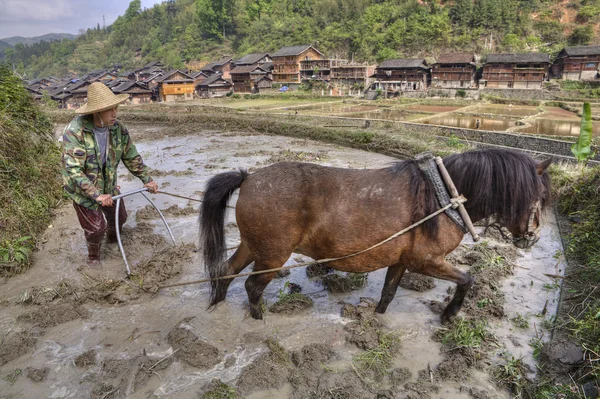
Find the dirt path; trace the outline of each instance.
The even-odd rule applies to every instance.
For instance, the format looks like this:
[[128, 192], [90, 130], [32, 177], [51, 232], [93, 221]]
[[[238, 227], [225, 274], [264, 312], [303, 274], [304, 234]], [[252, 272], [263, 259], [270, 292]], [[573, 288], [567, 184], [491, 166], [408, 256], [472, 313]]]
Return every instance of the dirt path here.
[[[155, 292], [158, 284], [204, 278], [204, 272], [194, 246], [197, 239], [196, 215], [189, 201], [155, 194], [154, 198], [161, 209], [170, 209], [167, 217], [180, 247], [170, 248], [162, 225], [147, 208], [143, 198], [131, 198], [126, 201], [129, 217], [123, 239], [135, 277], [124, 281], [125, 271], [117, 246], [105, 246], [103, 268], [90, 268], [84, 264], [84, 241], [70, 204], [65, 203], [48, 229], [32, 268], [25, 274], [0, 283], [0, 398], [40, 397], [57, 398], [197, 398], [210, 389], [231, 393], [250, 398], [336, 398], [508, 398], [507, 390], [496, 385], [489, 374], [509, 356], [521, 358], [535, 370], [531, 339], [546, 339], [542, 325], [555, 311], [558, 292], [552, 279], [543, 275], [563, 273], [562, 259], [553, 257], [561, 247], [553, 216], [549, 214], [540, 243], [531, 251], [514, 251], [511, 246], [490, 239], [488, 247], [475, 246], [467, 240], [451, 260], [466, 269], [483, 261], [505, 265], [502, 259], [518, 265], [503, 269], [504, 275], [481, 270], [479, 295], [467, 300], [463, 317], [486, 321], [489, 332], [497, 337], [481, 359], [471, 364], [450, 355], [454, 352], [439, 338], [442, 331], [437, 311], [454, 287], [446, 282], [407, 278], [385, 315], [373, 315], [372, 300], [378, 300], [386, 270], [381, 270], [362, 277], [358, 289], [344, 293], [329, 293], [319, 277], [308, 277], [304, 269], [293, 269], [290, 275], [274, 280], [264, 293], [269, 308], [294, 282], [313, 303], [290, 314], [268, 312], [264, 321], [249, 319], [243, 278], [233, 281], [226, 302], [207, 312], [208, 286], [186, 286]], [[204, 132], [188, 137], [162, 138], [161, 127], [130, 127], [141, 153], [154, 170], [161, 189], [186, 196], [199, 197], [207, 179], [217, 173], [242, 167], [252, 170], [277, 161], [294, 160], [354, 168], [386, 167], [393, 158], [304, 140], [259, 135]], [[364, 368], [360, 355], [382, 349], [384, 344], [390, 357], [383, 370]], [[238, 235], [233, 214], [227, 219], [227, 237], [229, 245], [237, 244]], [[140, 186], [122, 171], [120, 183], [124, 192]], [[305, 261], [304, 257], [292, 256], [287, 265]], [[528, 322], [518, 327], [511, 320], [519, 316]], [[537, 317], [545, 306], [546, 315]], [[229, 385], [220, 386], [213, 378]]]

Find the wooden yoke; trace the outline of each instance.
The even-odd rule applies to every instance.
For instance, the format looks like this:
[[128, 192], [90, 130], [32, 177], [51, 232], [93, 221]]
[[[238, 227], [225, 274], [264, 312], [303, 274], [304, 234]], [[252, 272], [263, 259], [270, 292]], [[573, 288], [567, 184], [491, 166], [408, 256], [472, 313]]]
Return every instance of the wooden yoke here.
[[[449, 191], [452, 198], [456, 200], [460, 197], [458, 192], [445, 166], [441, 157], [435, 157], [435, 161], [438, 167], [440, 173]], [[476, 232], [474, 226], [466, 209], [463, 202], [458, 202], [458, 211], [472, 237], [474, 242], [478, 242], [480, 240], [480, 236]]]

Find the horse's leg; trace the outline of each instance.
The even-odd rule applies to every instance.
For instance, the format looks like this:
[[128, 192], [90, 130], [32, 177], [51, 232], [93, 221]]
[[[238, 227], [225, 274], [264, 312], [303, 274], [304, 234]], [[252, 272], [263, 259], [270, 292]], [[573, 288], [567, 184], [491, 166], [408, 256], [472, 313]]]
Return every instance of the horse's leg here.
[[388, 306], [393, 299], [396, 293], [399, 284], [406, 269], [405, 265], [399, 264], [389, 266], [387, 271], [385, 280], [382, 291], [381, 298], [376, 308], [376, 312], [383, 314], [386, 310]]
[[[249, 300], [250, 310], [251, 316], [255, 319], [262, 319], [262, 311], [260, 303], [264, 289], [272, 279], [276, 276], [276, 272], [267, 273], [252, 275], [247, 278], [245, 285]], [[266, 261], [263, 260], [255, 262], [254, 270], [257, 271], [279, 268], [283, 265], [289, 256], [289, 253], [285, 258]]]
[[467, 273], [462, 271], [443, 259], [433, 260], [425, 265], [421, 268], [414, 270], [416, 272], [445, 280], [456, 282], [457, 286], [456, 291], [452, 299], [443, 312], [441, 318], [442, 324], [445, 324], [459, 312], [462, 306], [465, 297], [468, 291], [475, 281], [474, 277]]
[[[243, 269], [249, 265], [254, 259], [247, 246], [242, 239], [242, 242], [234, 254], [228, 259], [228, 274], [231, 275], [240, 273]], [[225, 299], [227, 294], [228, 288], [234, 278], [229, 279], [224, 279], [215, 281], [215, 294], [209, 306], [213, 306]]]

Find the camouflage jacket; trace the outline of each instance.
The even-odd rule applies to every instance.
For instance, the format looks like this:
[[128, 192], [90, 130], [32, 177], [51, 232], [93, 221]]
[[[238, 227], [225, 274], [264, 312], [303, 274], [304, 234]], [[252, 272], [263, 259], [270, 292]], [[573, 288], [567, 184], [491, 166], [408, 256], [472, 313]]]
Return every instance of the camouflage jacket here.
[[117, 166], [121, 160], [130, 172], [145, 184], [151, 181], [148, 168], [143, 162], [134, 145], [125, 126], [119, 121], [109, 128], [109, 134], [106, 165], [103, 171], [100, 159], [100, 152], [93, 131], [93, 121], [91, 116], [78, 116], [64, 129], [63, 140], [62, 173], [65, 192], [74, 202], [87, 208], [95, 210], [99, 208], [96, 198], [102, 194], [118, 195], [117, 187]]

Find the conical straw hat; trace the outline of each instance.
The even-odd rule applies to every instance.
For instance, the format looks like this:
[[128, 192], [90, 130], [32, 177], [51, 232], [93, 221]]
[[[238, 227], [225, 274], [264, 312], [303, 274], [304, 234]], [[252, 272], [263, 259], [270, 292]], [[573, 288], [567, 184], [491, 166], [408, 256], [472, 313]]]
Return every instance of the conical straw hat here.
[[100, 82], [93, 82], [88, 88], [88, 102], [75, 111], [78, 114], [90, 114], [107, 110], [112, 108], [130, 98], [128, 94], [123, 94], [115, 95], [107, 86]]

